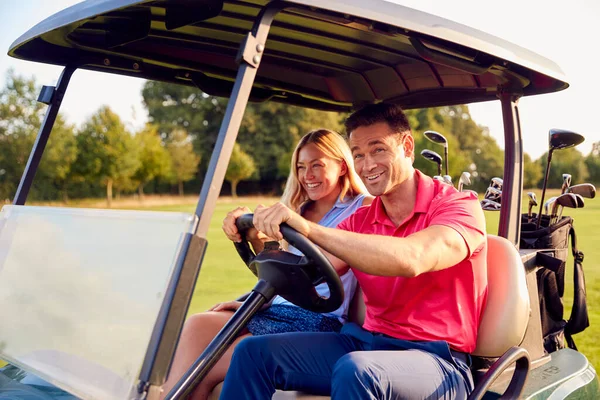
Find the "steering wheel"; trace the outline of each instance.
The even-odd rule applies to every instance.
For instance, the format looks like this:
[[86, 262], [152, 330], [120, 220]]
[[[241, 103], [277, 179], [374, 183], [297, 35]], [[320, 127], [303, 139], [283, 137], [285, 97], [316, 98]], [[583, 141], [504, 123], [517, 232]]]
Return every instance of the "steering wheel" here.
[[[264, 250], [257, 255], [252, 251], [245, 235], [247, 230], [253, 228], [253, 214], [245, 214], [236, 219], [236, 225], [243, 239], [241, 243], [234, 243], [236, 250], [251, 271], [258, 277], [274, 287], [277, 294], [296, 305], [308, 310], [321, 313], [331, 312], [337, 309], [342, 305], [344, 298], [344, 290], [338, 274], [328, 259], [319, 249], [316, 245], [285, 223], [280, 225], [281, 232], [285, 240], [305, 255], [301, 256], [280, 250], [278, 246], [274, 247], [266, 244]], [[327, 284], [330, 294], [328, 298], [321, 297], [314, 287], [323, 282]]]

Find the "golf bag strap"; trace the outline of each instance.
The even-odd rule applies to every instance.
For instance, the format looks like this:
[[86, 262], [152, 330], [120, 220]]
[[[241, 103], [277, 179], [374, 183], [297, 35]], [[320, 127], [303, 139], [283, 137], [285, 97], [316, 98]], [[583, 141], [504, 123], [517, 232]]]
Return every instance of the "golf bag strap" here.
[[589, 325], [589, 321], [587, 308], [585, 280], [582, 263], [585, 255], [577, 249], [577, 244], [575, 231], [572, 226], [569, 232], [571, 240], [571, 246], [574, 259], [574, 296], [573, 305], [569, 319], [565, 327], [565, 333], [568, 341], [572, 341], [571, 336], [585, 330]]

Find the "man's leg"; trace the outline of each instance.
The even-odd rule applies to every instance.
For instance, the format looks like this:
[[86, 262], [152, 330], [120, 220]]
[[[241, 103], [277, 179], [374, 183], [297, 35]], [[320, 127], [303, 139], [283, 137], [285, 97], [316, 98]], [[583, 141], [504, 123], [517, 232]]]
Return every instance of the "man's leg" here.
[[336, 364], [334, 368], [332, 382], [332, 399], [342, 399], [346, 400], [359, 399], [466, 399], [468, 393], [467, 384], [457, 367], [451, 363], [436, 355], [419, 350], [402, 350], [400, 351], [358, 351], [343, 356]]
[[329, 394], [331, 389], [331, 377], [335, 363], [343, 356], [351, 351], [362, 350], [361, 343], [348, 336], [335, 333], [286, 333], [252, 337], [242, 340], [235, 349], [229, 370], [225, 379], [220, 399], [270, 399], [276, 389], [305, 391], [316, 394]]

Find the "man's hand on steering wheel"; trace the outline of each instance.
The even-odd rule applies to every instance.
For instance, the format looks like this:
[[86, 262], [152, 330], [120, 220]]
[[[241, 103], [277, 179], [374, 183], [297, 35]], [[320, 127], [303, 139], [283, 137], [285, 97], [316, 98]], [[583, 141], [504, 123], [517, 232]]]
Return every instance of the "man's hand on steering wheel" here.
[[[261, 227], [258, 231], [267, 230], [274, 236], [284, 239], [301, 252], [303, 256], [281, 251], [278, 246], [256, 254], [251, 251], [247, 239], [234, 245], [242, 259], [263, 285], [260, 289], [265, 291], [265, 297], [271, 298], [273, 294], [278, 294], [287, 300], [303, 308], [317, 312], [331, 312], [338, 308], [343, 303], [344, 295], [344, 290], [336, 269], [322, 251], [305, 236], [283, 221], [291, 222], [298, 226], [303, 227], [306, 234], [308, 225], [305, 220], [281, 204], [267, 208], [262, 206], [256, 208], [260, 214], [257, 219]], [[237, 229], [243, 237], [245, 232], [254, 227], [254, 215], [248, 214], [236, 218]], [[330, 297], [324, 298], [318, 293], [314, 286], [324, 282], [329, 286]], [[275, 229], [270, 224], [283, 224]]]
[[256, 229], [268, 236], [279, 240], [283, 239], [280, 229], [280, 224], [285, 223], [302, 235], [308, 237], [310, 230], [310, 224], [302, 217], [290, 209], [282, 203], [279, 202], [269, 207], [259, 205], [256, 209], [254, 213], [253, 223]]

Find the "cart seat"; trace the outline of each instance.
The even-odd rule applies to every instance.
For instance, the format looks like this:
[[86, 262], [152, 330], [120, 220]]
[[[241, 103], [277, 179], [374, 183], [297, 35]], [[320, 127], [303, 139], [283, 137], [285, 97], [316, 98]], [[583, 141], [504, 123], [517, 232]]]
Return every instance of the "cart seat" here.
[[[151, 339], [181, 246], [183, 236], [192, 229], [195, 217], [182, 213], [56, 208], [50, 207], [4, 206], [0, 214], [0, 324], [0, 358], [82, 399], [137, 399], [137, 387], [141, 369], [146, 361]], [[0, 394], [8, 388], [0, 383]]]
[[[488, 297], [480, 323], [476, 349], [472, 355], [492, 358], [499, 357], [512, 348], [519, 345], [523, 340], [529, 316], [529, 296], [526, 283], [524, 267], [519, 254], [515, 247], [506, 239], [498, 236], [488, 235], [487, 240], [488, 245], [487, 262], [488, 284]], [[349, 320], [361, 324], [364, 322], [365, 310], [361, 289], [357, 289], [352, 301], [349, 313]], [[327, 399], [330, 397], [314, 395], [292, 391], [278, 391], [274, 394], [273, 399], [282, 400], [302, 399], [307, 400]], [[211, 399], [217, 399], [222, 387], [220, 383], [211, 394]]]

